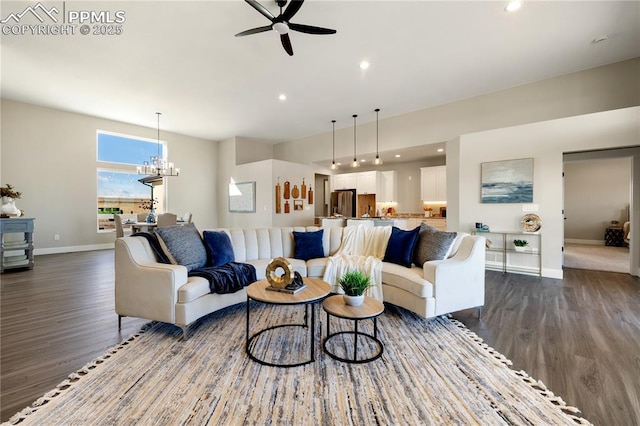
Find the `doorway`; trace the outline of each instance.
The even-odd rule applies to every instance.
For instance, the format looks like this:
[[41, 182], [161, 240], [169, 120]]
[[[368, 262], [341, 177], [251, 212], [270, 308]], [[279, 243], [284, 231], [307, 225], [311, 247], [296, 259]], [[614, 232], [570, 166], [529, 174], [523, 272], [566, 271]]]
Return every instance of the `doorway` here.
[[627, 155], [617, 156], [619, 149], [585, 153], [565, 154], [563, 163], [564, 175], [564, 242], [563, 267], [626, 273], [631, 272], [631, 262], [629, 242], [631, 219], [633, 163], [632, 157]]

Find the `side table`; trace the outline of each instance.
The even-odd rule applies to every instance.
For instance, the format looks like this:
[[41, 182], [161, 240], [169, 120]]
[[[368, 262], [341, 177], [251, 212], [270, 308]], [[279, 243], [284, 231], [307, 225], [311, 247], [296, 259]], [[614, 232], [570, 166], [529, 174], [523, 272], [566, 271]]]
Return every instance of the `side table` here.
[[624, 244], [624, 240], [623, 229], [620, 227], [607, 227], [605, 231], [605, 246], [613, 246], [622, 247]]
[[[33, 251], [34, 250], [33, 243], [34, 218], [0, 218], [0, 273], [8, 269], [19, 268], [24, 268], [33, 269], [34, 264]], [[11, 239], [7, 238], [7, 234], [16, 234], [17, 239]]]
[[[342, 295], [334, 295], [324, 300], [323, 307], [327, 314], [327, 336], [324, 341], [323, 346], [326, 353], [331, 357], [340, 361], [351, 363], [364, 363], [372, 361], [379, 358], [384, 353], [384, 346], [377, 336], [377, 317], [381, 315], [384, 311], [384, 306], [382, 302], [370, 297], [365, 297], [363, 304], [357, 307], [346, 305]], [[343, 334], [348, 334], [353, 335], [354, 339], [353, 357], [349, 359], [339, 356], [328, 349], [327, 344], [334, 337]], [[358, 343], [359, 337], [364, 337], [373, 340], [377, 345], [379, 349], [373, 356], [358, 359]], [[330, 316], [346, 319], [353, 320], [355, 325], [353, 331], [340, 331], [332, 334], [330, 330]], [[373, 335], [367, 334], [358, 330], [358, 322], [365, 319], [372, 319], [374, 327]]]
[[[263, 365], [275, 367], [295, 367], [315, 362], [315, 303], [325, 298], [330, 292], [331, 286], [321, 279], [305, 277], [303, 280], [307, 287], [299, 293], [293, 294], [266, 290], [269, 284], [266, 279], [252, 283], [246, 289], [247, 293], [246, 312], [246, 339], [245, 350], [249, 358]], [[284, 363], [269, 362], [255, 354], [256, 340], [264, 333], [270, 330], [278, 329], [283, 327], [300, 327], [309, 329], [310, 350], [309, 358], [298, 362]], [[303, 323], [278, 324], [260, 330], [250, 335], [250, 300], [273, 305], [304, 305], [305, 309]], [[309, 305], [312, 309], [309, 316]]]

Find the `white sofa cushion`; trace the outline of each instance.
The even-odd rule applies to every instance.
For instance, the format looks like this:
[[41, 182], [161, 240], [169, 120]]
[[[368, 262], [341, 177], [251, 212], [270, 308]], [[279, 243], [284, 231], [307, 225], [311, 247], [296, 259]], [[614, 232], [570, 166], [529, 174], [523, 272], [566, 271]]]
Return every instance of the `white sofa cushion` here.
[[178, 290], [178, 303], [186, 303], [191, 302], [203, 296], [211, 293], [210, 288], [209, 281], [203, 277], [199, 277], [193, 276], [194, 277], [189, 277], [188, 282], [182, 286]]
[[403, 266], [388, 262], [382, 262], [382, 282], [386, 285], [402, 289], [422, 298], [433, 297], [433, 284], [423, 278], [423, 268], [415, 267], [407, 268]]
[[[244, 262], [253, 265], [256, 269], [256, 278], [259, 280], [266, 278], [266, 268], [269, 263], [272, 259], [271, 258], [267, 259], [259, 259], [249, 260]], [[290, 262], [293, 267], [293, 271], [300, 273], [304, 277], [308, 276], [307, 273], [307, 265], [305, 261], [299, 259], [289, 258], [285, 259]]]
[[310, 259], [307, 263], [307, 277], [323, 278], [328, 262], [328, 256], [324, 258]]

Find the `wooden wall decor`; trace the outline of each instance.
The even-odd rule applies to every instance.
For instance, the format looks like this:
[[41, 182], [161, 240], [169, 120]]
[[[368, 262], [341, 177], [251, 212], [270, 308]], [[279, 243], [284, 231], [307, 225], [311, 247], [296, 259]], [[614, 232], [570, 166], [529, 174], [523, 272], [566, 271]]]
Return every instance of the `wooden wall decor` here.
[[283, 193], [284, 199], [289, 199], [290, 197], [290, 183], [288, 180], [284, 182], [284, 195]]
[[280, 215], [281, 211], [281, 186], [279, 182], [279, 176], [275, 188], [275, 213]]
[[285, 200], [284, 211], [285, 215], [286, 214], [290, 213], [290, 205], [288, 200]]
[[308, 195], [308, 204], [313, 204], [314, 200], [313, 201], [314, 195], [311, 185], [309, 188]]
[[291, 189], [291, 194], [293, 199], [297, 199], [300, 195], [300, 191], [297, 186], [298, 185], [294, 185], [292, 191]]
[[305, 179], [303, 177], [302, 181], [301, 190], [301, 197], [302, 199], [306, 199], [307, 197], [307, 187], [305, 183]]

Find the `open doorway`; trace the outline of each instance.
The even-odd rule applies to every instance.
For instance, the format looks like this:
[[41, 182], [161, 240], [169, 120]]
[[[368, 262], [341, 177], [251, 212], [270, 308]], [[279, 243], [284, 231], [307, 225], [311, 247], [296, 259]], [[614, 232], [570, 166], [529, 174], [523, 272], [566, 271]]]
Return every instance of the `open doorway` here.
[[629, 248], [629, 240], [631, 225], [630, 207], [632, 203], [632, 157], [626, 156], [615, 157], [615, 150], [564, 155], [564, 246], [563, 267], [630, 273], [631, 267]]

